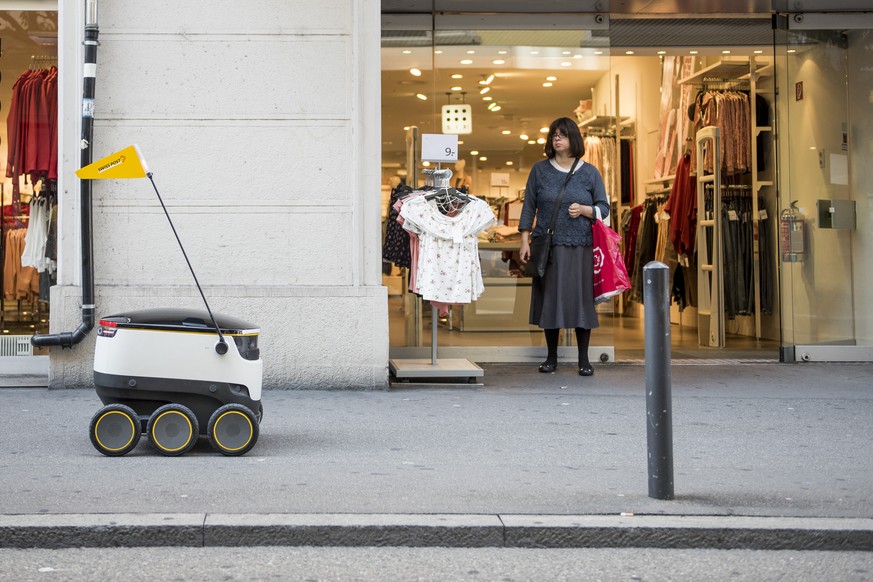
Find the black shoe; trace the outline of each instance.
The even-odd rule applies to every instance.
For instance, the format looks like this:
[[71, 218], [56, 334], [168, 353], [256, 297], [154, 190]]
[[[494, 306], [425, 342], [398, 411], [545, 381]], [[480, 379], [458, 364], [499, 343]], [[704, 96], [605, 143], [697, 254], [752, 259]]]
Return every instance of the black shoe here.
[[547, 360], [539, 366], [539, 372], [544, 373], [550, 373], [554, 372], [557, 368], [557, 363]]
[[579, 376], [594, 376], [594, 370], [590, 364], [585, 364], [579, 367]]

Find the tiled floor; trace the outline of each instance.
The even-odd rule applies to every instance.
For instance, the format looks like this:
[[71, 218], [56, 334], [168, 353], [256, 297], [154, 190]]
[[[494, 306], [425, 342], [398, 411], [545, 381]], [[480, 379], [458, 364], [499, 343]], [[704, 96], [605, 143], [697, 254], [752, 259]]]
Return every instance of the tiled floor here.
[[[722, 349], [699, 346], [696, 328], [671, 325], [671, 355], [674, 360], [717, 359], [779, 361], [779, 342], [768, 340], [757, 340], [752, 337], [728, 335], [726, 339], [727, 347]], [[617, 362], [640, 360], [644, 357], [644, 320], [636, 317], [625, 317], [601, 314], [599, 328], [592, 332], [591, 345], [615, 345]], [[458, 315], [453, 313], [453, 327], [449, 329], [448, 318], [439, 319], [437, 342], [440, 347], [484, 346], [544, 346], [542, 331], [476, 332], [462, 332], [457, 327]], [[406, 345], [405, 319], [400, 299], [392, 297], [389, 301], [390, 343], [392, 347]], [[430, 347], [432, 332], [430, 310], [426, 308], [422, 320], [421, 345]]]

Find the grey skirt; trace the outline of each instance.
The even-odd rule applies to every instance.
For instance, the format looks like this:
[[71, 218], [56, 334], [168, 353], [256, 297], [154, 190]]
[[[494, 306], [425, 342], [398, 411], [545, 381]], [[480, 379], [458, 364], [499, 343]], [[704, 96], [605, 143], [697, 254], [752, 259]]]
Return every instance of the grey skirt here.
[[531, 301], [529, 323], [544, 329], [571, 328], [597, 329], [599, 324], [593, 296], [593, 258], [591, 246], [571, 246], [555, 245], [552, 250], [551, 259], [543, 278], [533, 277], [531, 288]]

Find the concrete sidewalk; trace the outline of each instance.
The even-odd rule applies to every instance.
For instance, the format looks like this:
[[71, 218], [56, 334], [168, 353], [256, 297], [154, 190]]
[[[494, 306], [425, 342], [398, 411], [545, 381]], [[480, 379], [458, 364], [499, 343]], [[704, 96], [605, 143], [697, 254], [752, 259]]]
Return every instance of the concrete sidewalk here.
[[484, 389], [408, 389], [385, 392], [273, 391], [264, 394], [265, 416], [258, 445], [246, 457], [228, 458], [215, 454], [204, 441], [182, 458], [159, 457], [143, 442], [125, 458], [105, 458], [90, 447], [87, 425], [100, 404], [91, 390], [2, 389], [0, 397], [0, 547], [55, 547], [62, 545], [413, 545], [549, 547], [728, 547], [815, 549], [873, 549], [873, 387], [873, 364], [734, 364], [673, 366], [675, 501], [659, 501], [647, 496], [645, 373], [643, 366], [600, 365], [593, 378], [580, 378], [570, 366], [550, 375], [537, 374], [535, 366], [487, 365]]

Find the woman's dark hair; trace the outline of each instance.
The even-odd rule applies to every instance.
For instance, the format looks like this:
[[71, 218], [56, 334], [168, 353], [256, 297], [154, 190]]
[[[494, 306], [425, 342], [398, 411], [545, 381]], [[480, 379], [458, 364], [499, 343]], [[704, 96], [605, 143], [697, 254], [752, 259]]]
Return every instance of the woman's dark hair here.
[[566, 117], [562, 117], [555, 120], [551, 123], [544, 148], [545, 153], [548, 158], [552, 158], [556, 155], [553, 145], [553, 138], [556, 132], [560, 131], [563, 135], [567, 136], [570, 143], [570, 152], [573, 157], [582, 157], [585, 153], [584, 143], [579, 129], [576, 123], [572, 120]]

